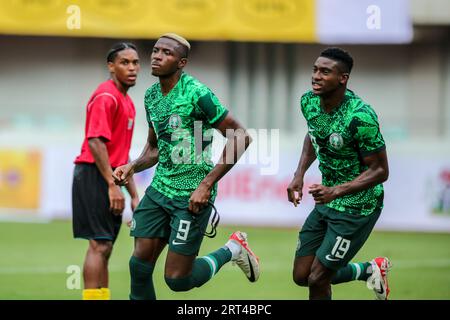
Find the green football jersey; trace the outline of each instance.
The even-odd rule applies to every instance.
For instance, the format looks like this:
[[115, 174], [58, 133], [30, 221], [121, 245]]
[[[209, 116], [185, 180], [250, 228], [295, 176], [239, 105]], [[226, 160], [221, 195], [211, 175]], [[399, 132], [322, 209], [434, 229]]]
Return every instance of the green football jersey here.
[[[379, 128], [378, 118], [374, 110], [350, 90], [347, 90], [343, 101], [340, 106], [329, 113], [325, 113], [321, 105], [320, 97], [309, 91], [301, 97], [301, 110], [307, 122], [309, 135], [319, 163], [319, 168], [322, 174], [322, 185], [327, 186], [334, 186], [351, 181], [368, 168], [362, 161], [362, 157], [381, 151], [385, 148], [385, 143]], [[371, 214], [374, 210], [383, 208], [383, 187], [380, 183], [374, 187], [338, 198], [325, 205], [336, 210], [353, 212], [365, 215]]]
[[[183, 72], [179, 80], [172, 90], [165, 97], [161, 91], [160, 82], [156, 83], [147, 90], [145, 96], [145, 106], [148, 124], [153, 127], [156, 134], [159, 153], [159, 161], [151, 185], [155, 189], [167, 197], [172, 198], [187, 199], [214, 166], [211, 160], [211, 153], [213, 126], [221, 122], [226, 116], [228, 111], [219, 101], [210, 89], [193, 77]], [[218, 186], [214, 186], [211, 197], [214, 201]]]

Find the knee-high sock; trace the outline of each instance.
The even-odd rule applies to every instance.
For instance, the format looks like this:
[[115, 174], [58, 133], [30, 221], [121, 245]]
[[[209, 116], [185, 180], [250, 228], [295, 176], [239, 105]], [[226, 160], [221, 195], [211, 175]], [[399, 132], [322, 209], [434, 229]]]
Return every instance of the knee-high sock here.
[[195, 259], [192, 272], [190, 276], [183, 278], [171, 278], [165, 277], [165, 280], [168, 286], [174, 291], [187, 291], [195, 287], [199, 287], [211, 279], [219, 270], [222, 266], [231, 260], [231, 252], [227, 247], [223, 247], [205, 256]]
[[372, 270], [370, 262], [366, 262], [364, 263], [350, 263], [346, 266], [338, 270], [337, 272], [333, 277], [331, 283], [336, 284], [347, 282], [355, 280], [359, 280], [366, 281], [371, 274]]
[[153, 282], [152, 276], [154, 268], [154, 265], [146, 261], [140, 259], [134, 256], [130, 258], [129, 264], [131, 281], [131, 287], [130, 296], [129, 296], [131, 300], [155, 300], [156, 298]]

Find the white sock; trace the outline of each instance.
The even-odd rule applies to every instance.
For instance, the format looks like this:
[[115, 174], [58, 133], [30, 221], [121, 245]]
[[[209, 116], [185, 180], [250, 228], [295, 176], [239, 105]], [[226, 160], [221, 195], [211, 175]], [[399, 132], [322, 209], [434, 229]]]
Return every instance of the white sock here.
[[241, 252], [242, 248], [239, 244], [234, 241], [230, 240], [225, 244], [225, 247], [229, 249], [231, 251], [232, 255], [232, 256], [231, 260], [234, 260], [238, 258]]

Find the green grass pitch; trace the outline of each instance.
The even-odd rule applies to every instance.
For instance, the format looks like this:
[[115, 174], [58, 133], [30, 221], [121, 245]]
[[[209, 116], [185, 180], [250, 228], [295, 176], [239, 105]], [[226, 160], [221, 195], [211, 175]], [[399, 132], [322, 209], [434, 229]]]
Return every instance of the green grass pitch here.
[[[87, 244], [85, 240], [76, 240], [72, 238], [71, 224], [68, 220], [41, 224], [0, 222], [0, 299], [81, 299], [81, 289], [68, 289], [66, 283], [70, 274], [66, 273], [68, 266], [73, 265], [82, 266]], [[226, 264], [213, 279], [202, 287], [183, 293], [171, 292], [164, 282], [163, 272], [166, 250], [162, 253], [154, 274], [154, 282], [158, 299], [215, 299], [234, 300], [245, 299], [278, 300], [307, 299], [309, 290], [295, 285], [291, 278], [293, 257], [297, 239], [298, 229], [285, 229], [219, 226], [217, 238], [211, 239], [205, 238], [199, 255], [206, 254], [223, 245], [231, 233], [238, 229], [248, 233], [250, 246], [261, 259], [261, 276], [258, 282], [250, 284], [237, 266]], [[391, 299], [450, 299], [450, 234], [409, 233], [391, 232], [374, 232], [353, 261], [367, 261], [378, 255], [386, 255], [393, 261], [393, 268], [390, 273]], [[132, 252], [133, 242], [129, 235], [127, 226], [123, 225], [119, 238], [115, 246], [110, 263], [110, 287], [113, 299], [128, 299], [129, 285], [128, 260]], [[333, 299], [374, 299], [373, 292], [365, 287], [365, 282], [355, 281], [354, 282], [333, 286]]]

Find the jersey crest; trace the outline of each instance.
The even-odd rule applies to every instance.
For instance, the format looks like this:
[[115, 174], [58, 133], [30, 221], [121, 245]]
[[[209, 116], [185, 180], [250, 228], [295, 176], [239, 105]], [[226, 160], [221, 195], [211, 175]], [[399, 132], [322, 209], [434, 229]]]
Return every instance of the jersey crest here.
[[332, 133], [329, 138], [329, 142], [332, 147], [337, 150], [341, 149], [343, 147], [344, 143], [342, 136], [338, 133]]

